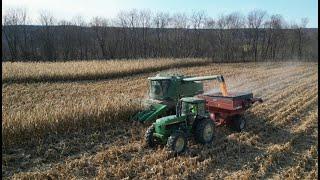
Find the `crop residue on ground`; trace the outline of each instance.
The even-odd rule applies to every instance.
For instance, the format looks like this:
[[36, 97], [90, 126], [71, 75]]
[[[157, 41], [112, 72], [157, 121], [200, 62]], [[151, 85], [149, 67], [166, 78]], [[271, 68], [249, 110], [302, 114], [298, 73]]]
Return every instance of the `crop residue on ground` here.
[[[134, 126], [128, 119], [139, 107], [135, 100], [140, 98], [144, 98], [148, 89], [147, 76], [154, 76], [157, 72], [173, 70], [166, 63], [162, 69], [143, 71], [133, 76], [129, 74], [121, 78], [92, 80], [81, 81], [82, 74], [74, 74], [75, 79], [71, 81], [61, 81], [57, 78], [53, 81], [22, 82], [25, 76], [36, 80], [38, 71], [27, 75], [6, 74], [6, 78], [22, 80], [12, 81], [3, 84], [2, 126], [3, 144], [2, 174], [5, 178], [28, 179], [41, 179], [45, 178], [66, 179], [96, 178], [101, 179], [137, 178], [146, 179], [162, 179], [166, 177], [174, 179], [199, 179], [211, 178], [250, 179], [254, 178], [271, 179], [318, 179], [318, 63], [276, 63], [252, 63], [208, 64], [194, 67], [182, 66], [173, 66], [174, 70], [189, 75], [206, 75], [223, 74], [230, 90], [249, 90], [264, 99], [264, 103], [256, 105], [245, 114], [248, 124], [245, 132], [235, 133], [224, 127], [216, 129], [214, 143], [204, 146], [191, 142], [186, 153], [176, 157], [167, 153], [163, 147], [152, 149], [145, 148], [143, 138], [147, 125]], [[59, 71], [45, 77], [52, 78], [59, 77]], [[207, 85], [209, 90], [214, 88], [215, 83]], [[66, 71], [61, 74], [65, 77], [70, 72]], [[119, 66], [119, 72], [125, 71]], [[137, 65], [140, 69], [144, 67]], [[92, 70], [87, 71], [93, 74]]]

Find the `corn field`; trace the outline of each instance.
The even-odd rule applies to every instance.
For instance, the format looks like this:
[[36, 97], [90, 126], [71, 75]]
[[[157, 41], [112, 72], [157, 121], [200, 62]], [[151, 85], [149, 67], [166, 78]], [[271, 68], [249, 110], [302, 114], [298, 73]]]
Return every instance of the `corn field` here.
[[[318, 62], [290, 62], [232, 63], [215, 64], [203, 59], [174, 60], [170, 59], [157, 60], [121, 61], [117, 60], [104, 62], [96, 61], [45, 63], [3, 63], [2, 82], [2, 177], [10, 179], [121, 179], [205, 179], [209, 178], [218, 179], [267, 179], [318, 179]], [[147, 78], [163, 71], [183, 73], [189, 75], [207, 75], [220, 74], [224, 75], [228, 88], [235, 91], [252, 91], [254, 95], [263, 99], [263, 103], [257, 104], [246, 112], [247, 126], [245, 132], [235, 133], [224, 127], [215, 128], [215, 138], [212, 144], [203, 146], [190, 141], [186, 152], [179, 156], [170, 155], [163, 146], [153, 149], [146, 149], [143, 138], [148, 125], [135, 125], [128, 119], [141, 108], [140, 100], [147, 98], [148, 84]], [[209, 82], [206, 86], [206, 90], [210, 90], [215, 86]]]

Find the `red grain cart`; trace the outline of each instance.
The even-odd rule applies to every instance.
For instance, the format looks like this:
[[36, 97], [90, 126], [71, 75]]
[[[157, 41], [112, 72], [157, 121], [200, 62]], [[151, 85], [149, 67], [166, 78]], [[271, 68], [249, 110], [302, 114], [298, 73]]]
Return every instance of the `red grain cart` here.
[[245, 128], [246, 122], [244, 118], [243, 119], [241, 115], [256, 102], [262, 102], [262, 98], [254, 98], [252, 93], [244, 92], [228, 92], [228, 96], [223, 96], [222, 93], [216, 93], [200, 95], [198, 97], [206, 100], [206, 108], [210, 113], [211, 118], [214, 122], [216, 126], [226, 125], [233, 130], [240, 132]]

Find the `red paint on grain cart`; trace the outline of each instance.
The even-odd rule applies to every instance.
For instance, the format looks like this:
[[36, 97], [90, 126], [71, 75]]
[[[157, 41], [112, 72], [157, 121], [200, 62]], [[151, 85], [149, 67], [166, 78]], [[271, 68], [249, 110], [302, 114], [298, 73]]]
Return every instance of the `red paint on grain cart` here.
[[204, 99], [206, 102], [206, 109], [211, 113], [210, 118], [215, 122], [216, 126], [218, 126], [226, 124], [231, 123], [233, 117], [237, 115], [240, 115], [249, 108], [256, 102], [262, 102], [262, 98], [253, 98], [253, 94], [249, 92], [228, 92], [228, 96], [223, 96], [222, 93], [218, 93], [206, 94], [198, 95], [197, 97]]

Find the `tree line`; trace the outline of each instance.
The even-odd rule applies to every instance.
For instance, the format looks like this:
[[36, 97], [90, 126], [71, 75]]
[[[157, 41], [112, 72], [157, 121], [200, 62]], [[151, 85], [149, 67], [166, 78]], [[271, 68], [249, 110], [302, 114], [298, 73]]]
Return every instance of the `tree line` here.
[[48, 12], [39, 13], [38, 25], [31, 25], [26, 9], [10, 9], [2, 16], [2, 61], [58, 61], [99, 59], [103, 60], [114, 59], [153, 58], [167, 57], [172, 58], [184, 58], [188, 57], [203, 58], [210, 58], [217, 62], [233, 62], [298, 59], [303, 60], [318, 60], [318, 34], [317, 29], [306, 28], [309, 19], [304, 18], [298, 23], [292, 22], [288, 23], [280, 14], [270, 15], [264, 10], [254, 10], [245, 15], [236, 12], [220, 16], [216, 18], [209, 17], [204, 11], [198, 11], [191, 14], [181, 13], [172, 14], [161, 12], [153, 13], [149, 10], [138, 10], [122, 11], [114, 18], [94, 17], [88, 23], [80, 16], [76, 17], [71, 20], [58, 20]]

